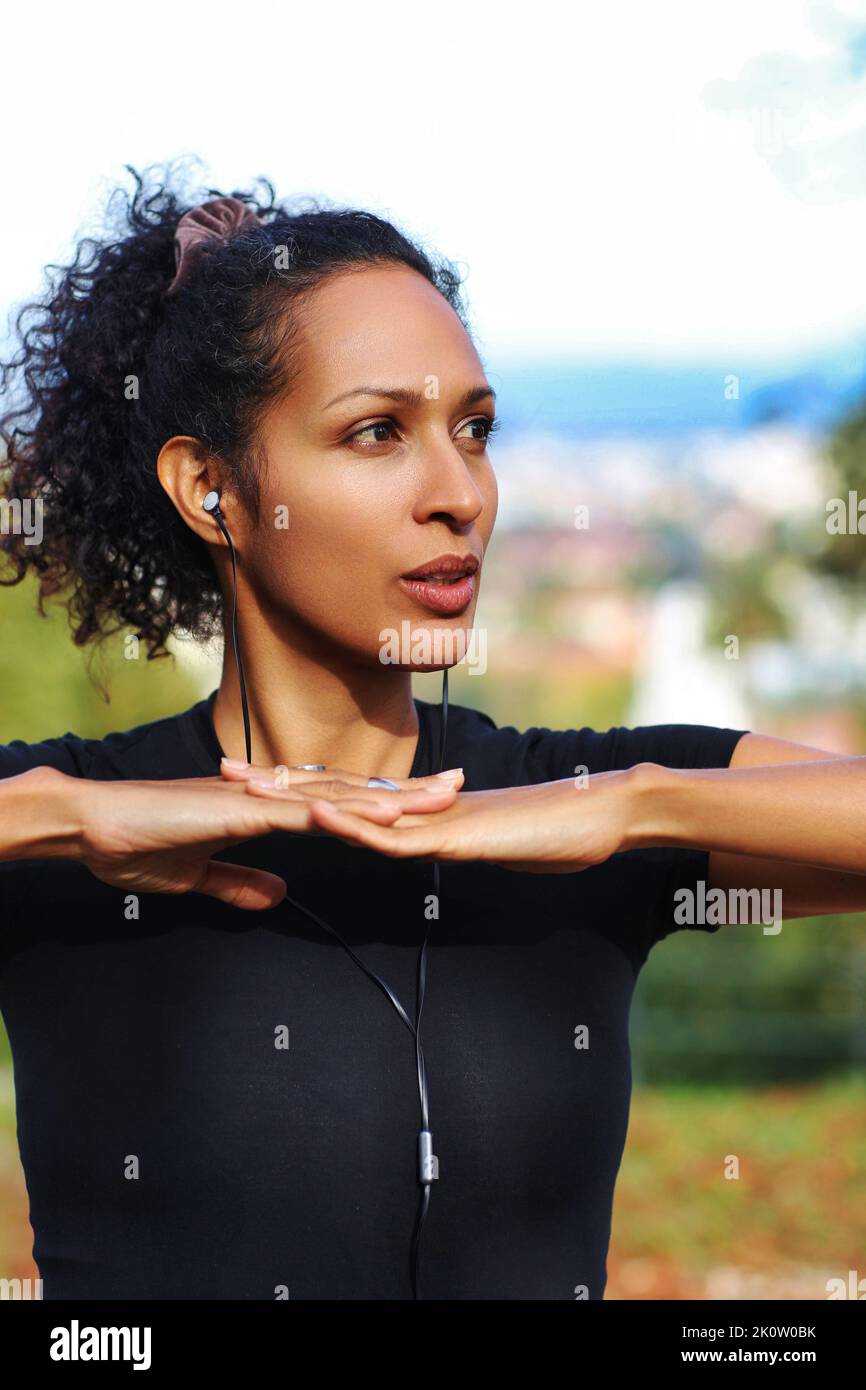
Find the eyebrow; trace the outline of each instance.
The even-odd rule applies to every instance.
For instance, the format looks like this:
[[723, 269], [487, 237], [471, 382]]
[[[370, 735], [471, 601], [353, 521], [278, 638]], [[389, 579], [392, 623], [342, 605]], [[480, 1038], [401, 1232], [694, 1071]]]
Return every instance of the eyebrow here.
[[[365, 385], [337, 396], [323, 408], [328, 409], [332, 406], [351, 397], [363, 395], [390, 399], [396, 403], [411, 407], [420, 406], [425, 398], [420, 392], [404, 388], [389, 388], [369, 385]], [[495, 402], [496, 392], [486, 383], [467, 390], [457, 403], [459, 409], [466, 408], [490, 396]]]

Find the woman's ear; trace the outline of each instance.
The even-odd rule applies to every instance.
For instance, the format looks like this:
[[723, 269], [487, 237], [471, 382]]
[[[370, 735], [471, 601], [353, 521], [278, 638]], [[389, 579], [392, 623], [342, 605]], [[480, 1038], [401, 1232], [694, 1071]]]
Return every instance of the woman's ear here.
[[202, 505], [207, 494], [214, 489], [219, 490], [222, 481], [217, 462], [200, 441], [192, 436], [174, 436], [163, 445], [157, 460], [157, 474], [162, 487], [189, 528], [203, 540], [220, 545], [226, 545], [220, 529]]

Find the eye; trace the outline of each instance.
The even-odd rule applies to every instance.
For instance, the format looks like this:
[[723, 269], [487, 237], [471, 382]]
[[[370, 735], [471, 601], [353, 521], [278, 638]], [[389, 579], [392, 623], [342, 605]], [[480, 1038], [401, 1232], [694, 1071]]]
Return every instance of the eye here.
[[472, 442], [487, 442], [500, 427], [501, 423], [499, 419], [484, 415], [467, 422], [461, 429], [471, 428], [475, 429], [479, 428], [484, 432], [475, 434], [472, 438]]
[[[358, 440], [362, 440], [364, 436], [369, 436], [372, 431], [392, 431], [395, 427], [394, 423], [390, 421], [378, 421], [359, 430], [348, 436], [346, 442], [350, 443]], [[380, 436], [365, 440], [368, 443], [376, 444], [387, 442], [387, 437]]]
[[[358, 430], [349, 435], [344, 442], [347, 444], [360, 443], [362, 447], [367, 448], [388, 442], [389, 435], [398, 428], [395, 421], [389, 420], [380, 420]], [[471, 442], [486, 443], [495, 431], [499, 429], [501, 421], [487, 416], [482, 416], [465, 423], [458, 434], [469, 428], [482, 431], [471, 436]], [[372, 432], [383, 431], [378, 437]]]

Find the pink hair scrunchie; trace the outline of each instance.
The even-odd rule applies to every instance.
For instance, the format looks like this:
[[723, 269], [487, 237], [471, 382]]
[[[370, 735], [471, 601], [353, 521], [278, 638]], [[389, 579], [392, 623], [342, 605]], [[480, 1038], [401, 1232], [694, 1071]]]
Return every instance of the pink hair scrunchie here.
[[195, 261], [201, 245], [209, 241], [227, 240], [235, 233], [248, 225], [257, 224], [263, 225], [263, 219], [241, 200], [230, 195], [210, 200], [190, 210], [179, 219], [174, 240], [176, 274], [164, 293], [170, 296], [185, 282]]

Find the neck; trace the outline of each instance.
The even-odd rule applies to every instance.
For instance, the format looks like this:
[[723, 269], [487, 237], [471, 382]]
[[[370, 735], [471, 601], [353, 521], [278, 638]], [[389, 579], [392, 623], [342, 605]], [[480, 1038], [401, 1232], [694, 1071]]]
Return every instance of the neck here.
[[[241, 630], [242, 655], [250, 721], [253, 764], [264, 767], [318, 763], [368, 776], [409, 777], [420, 732], [412, 693], [411, 673], [385, 665], [375, 669], [332, 655], [327, 660], [270, 632], [268, 640], [245, 640]], [[212, 712], [216, 734], [226, 757], [245, 761], [243, 713], [230, 634], [226, 646], [221, 681]]]

